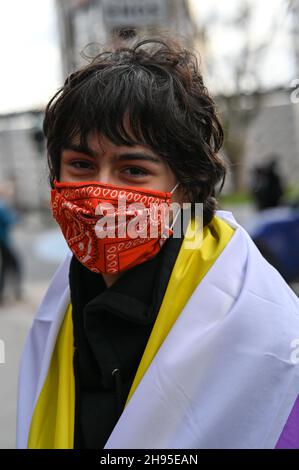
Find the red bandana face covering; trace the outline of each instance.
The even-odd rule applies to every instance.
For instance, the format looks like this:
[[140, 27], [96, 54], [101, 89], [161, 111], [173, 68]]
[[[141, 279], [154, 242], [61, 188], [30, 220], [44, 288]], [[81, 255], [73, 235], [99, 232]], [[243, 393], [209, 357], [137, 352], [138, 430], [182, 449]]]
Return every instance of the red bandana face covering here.
[[94, 182], [62, 183], [55, 181], [54, 188], [51, 192], [51, 205], [53, 216], [58, 223], [69, 247], [78, 260], [91, 271], [99, 273], [118, 273], [129, 269], [154, 257], [159, 251], [165, 241], [173, 232], [166, 221], [171, 201], [171, 195], [179, 184], [175, 186], [171, 192], [161, 192], [134, 187], [127, 187]]

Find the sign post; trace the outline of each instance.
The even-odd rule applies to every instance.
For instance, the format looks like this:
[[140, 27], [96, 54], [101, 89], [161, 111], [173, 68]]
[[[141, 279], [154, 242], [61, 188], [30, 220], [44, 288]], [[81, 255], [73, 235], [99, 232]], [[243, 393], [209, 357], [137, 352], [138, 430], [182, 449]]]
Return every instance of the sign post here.
[[126, 26], [145, 26], [165, 24], [167, 17], [167, 6], [165, 0], [103, 0], [103, 8], [104, 22], [111, 28]]

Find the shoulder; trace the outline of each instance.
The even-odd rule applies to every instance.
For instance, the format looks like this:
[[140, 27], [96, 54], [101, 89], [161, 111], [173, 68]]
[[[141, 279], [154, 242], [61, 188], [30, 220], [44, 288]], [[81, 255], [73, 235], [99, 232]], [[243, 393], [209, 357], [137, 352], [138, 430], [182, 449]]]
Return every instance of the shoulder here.
[[[299, 338], [299, 300], [295, 294], [287, 284], [275, 268], [269, 264], [261, 254], [248, 234], [243, 227], [238, 224], [230, 213], [221, 211], [216, 214], [235, 228], [235, 233], [231, 240], [226, 248], [226, 264], [226, 278], [223, 283], [227, 285], [235, 282], [238, 288], [235, 293], [235, 301], [233, 309], [240, 309], [245, 313], [244, 318], [250, 319], [254, 318], [256, 326], [261, 325], [266, 329], [288, 331], [292, 332], [293, 338], [296, 331]], [[238, 276], [238, 280], [233, 278]]]

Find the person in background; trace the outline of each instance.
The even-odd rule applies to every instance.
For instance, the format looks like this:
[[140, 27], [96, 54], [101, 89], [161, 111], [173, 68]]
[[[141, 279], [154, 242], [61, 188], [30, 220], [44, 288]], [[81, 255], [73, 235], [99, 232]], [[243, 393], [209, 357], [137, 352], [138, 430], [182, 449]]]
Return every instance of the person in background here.
[[268, 163], [262, 166], [258, 166], [253, 169], [253, 174], [252, 178], [251, 191], [253, 198], [255, 199], [258, 210], [262, 210], [278, 206], [281, 202], [284, 192], [282, 179], [278, 169], [278, 157], [272, 157]]
[[7, 200], [7, 190], [4, 188], [0, 189], [0, 304], [4, 303], [4, 298], [6, 289], [9, 284], [9, 279], [12, 283], [15, 299], [20, 300], [22, 291], [21, 286], [22, 282], [21, 269], [21, 263], [18, 255], [14, 249], [11, 234], [12, 228], [18, 221], [18, 217], [15, 211], [10, 206]]

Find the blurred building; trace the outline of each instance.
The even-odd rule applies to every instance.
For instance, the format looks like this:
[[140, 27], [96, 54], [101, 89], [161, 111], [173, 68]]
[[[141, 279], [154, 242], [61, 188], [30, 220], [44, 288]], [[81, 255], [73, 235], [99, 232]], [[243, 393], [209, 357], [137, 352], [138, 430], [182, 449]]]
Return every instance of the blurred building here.
[[41, 124], [42, 118], [42, 112], [37, 111], [0, 115], [0, 186], [9, 186], [12, 190], [12, 201], [17, 208], [21, 210], [39, 210], [48, 206], [49, 196], [49, 186], [47, 182], [46, 154]]
[[294, 55], [295, 63], [296, 78], [299, 78], [299, 0], [289, 0], [289, 7], [291, 14], [291, 34], [292, 46]]
[[264, 93], [262, 97], [262, 102], [255, 118], [249, 127], [247, 135], [246, 150], [243, 165], [243, 183], [247, 185], [251, 170], [254, 166], [263, 164], [268, 162], [273, 156], [277, 156], [278, 165], [282, 175], [287, 185], [298, 185], [299, 181], [299, 104], [295, 104], [291, 102], [291, 97], [292, 89], [275, 89]]
[[[129, 40], [144, 33], [154, 33], [158, 30], [173, 32], [177, 38], [178, 35], [184, 39], [188, 45], [192, 45], [196, 29], [190, 14], [188, 0], [56, 0], [61, 46], [61, 51], [64, 77], [84, 62], [79, 53], [89, 44], [94, 43], [103, 44], [112, 40], [116, 42]], [[90, 45], [85, 53], [92, 54], [97, 50], [95, 46]]]

